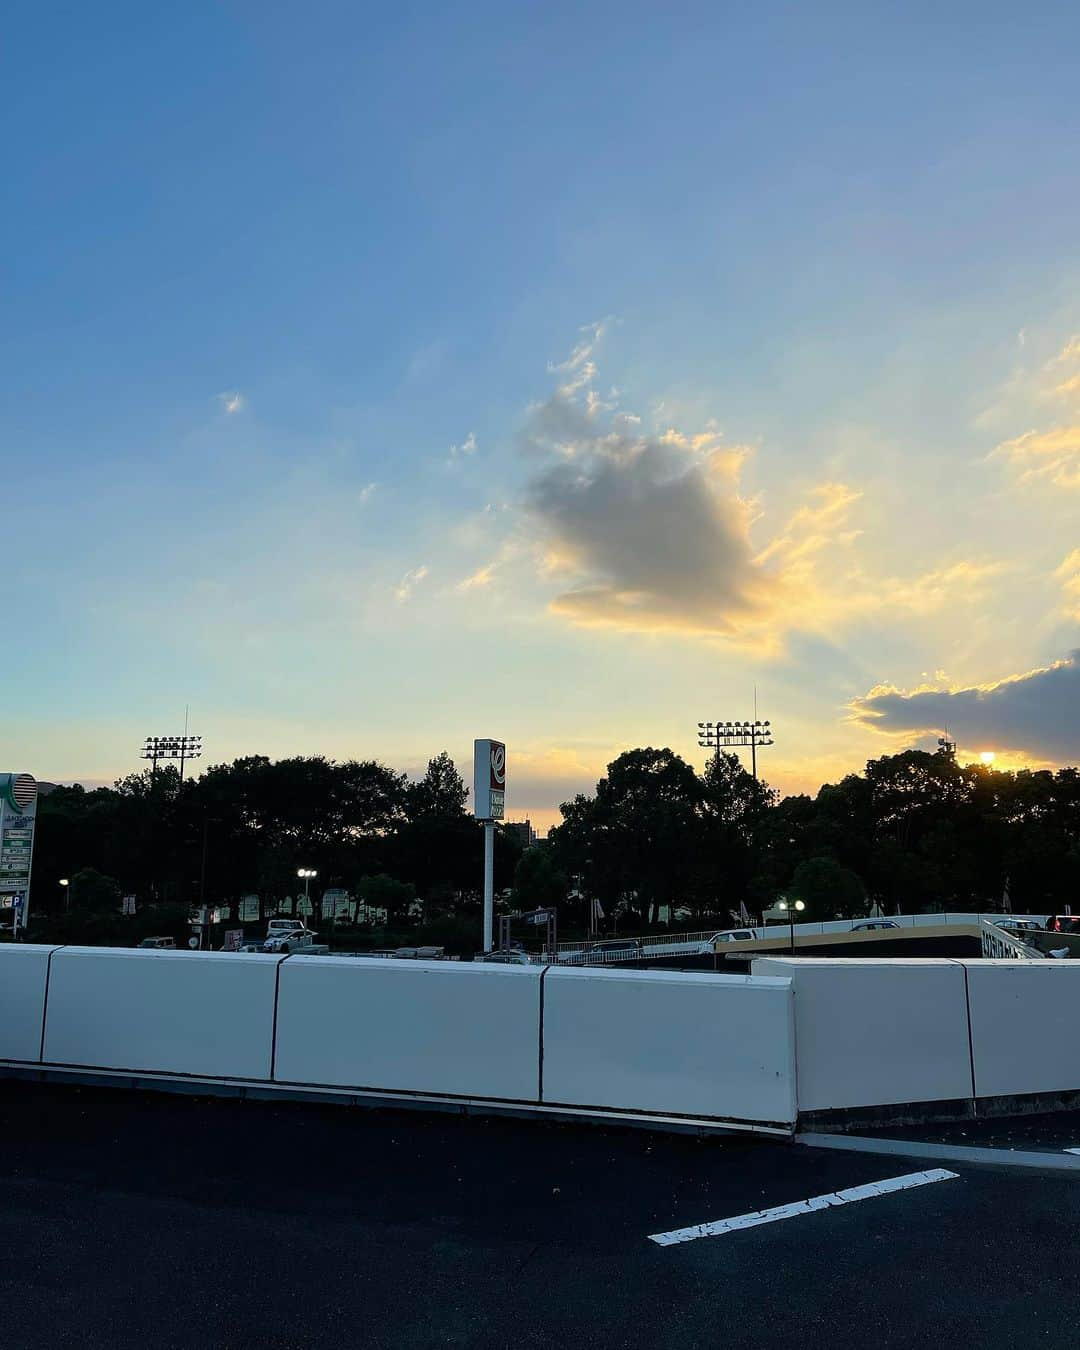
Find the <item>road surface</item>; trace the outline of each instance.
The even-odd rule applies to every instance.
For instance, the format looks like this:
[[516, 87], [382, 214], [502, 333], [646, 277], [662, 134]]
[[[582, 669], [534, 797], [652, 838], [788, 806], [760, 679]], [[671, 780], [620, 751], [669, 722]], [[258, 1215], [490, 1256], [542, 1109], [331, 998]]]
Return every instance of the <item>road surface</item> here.
[[[1076, 1235], [1080, 1228], [1080, 1181], [948, 1164], [949, 1179], [837, 1204], [837, 1194], [934, 1164], [743, 1140], [707, 1139], [513, 1121], [1, 1083], [0, 1088], [0, 1316], [5, 1350], [39, 1347], [515, 1347], [684, 1348], [774, 1346], [1074, 1346], [1077, 1340]], [[748, 1228], [661, 1246], [653, 1236], [831, 1194], [822, 1208]]]

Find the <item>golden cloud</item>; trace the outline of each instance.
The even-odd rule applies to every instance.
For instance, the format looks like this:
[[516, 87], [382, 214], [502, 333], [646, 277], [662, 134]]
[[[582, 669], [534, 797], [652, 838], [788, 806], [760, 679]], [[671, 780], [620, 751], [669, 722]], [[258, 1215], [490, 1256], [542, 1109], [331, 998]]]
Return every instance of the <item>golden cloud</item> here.
[[1080, 425], [1066, 425], [1043, 431], [1033, 430], [999, 445], [994, 453], [1005, 457], [1021, 470], [1021, 482], [1046, 480], [1059, 487], [1071, 490], [1080, 489]]

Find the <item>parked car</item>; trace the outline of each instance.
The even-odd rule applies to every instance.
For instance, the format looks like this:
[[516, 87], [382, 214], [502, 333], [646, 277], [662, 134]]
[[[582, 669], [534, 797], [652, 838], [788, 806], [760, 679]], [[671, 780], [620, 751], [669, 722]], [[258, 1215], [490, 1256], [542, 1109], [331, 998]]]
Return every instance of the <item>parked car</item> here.
[[596, 941], [586, 945], [585, 951], [592, 953], [641, 952], [643, 943], [638, 939], [624, 938], [626, 939], [612, 939]]
[[290, 955], [296, 953], [327, 954], [330, 948], [324, 944], [316, 944], [314, 940], [318, 935], [309, 931], [301, 920], [275, 918], [269, 921], [267, 935], [262, 944], [262, 952]]
[[756, 934], [750, 929], [736, 929], [717, 932], [703, 942], [699, 949], [699, 954], [711, 954], [714, 950], [716, 944], [724, 942], [737, 942], [755, 940]]
[[1071, 915], [1064, 914], [1051, 916], [1047, 921], [1046, 929], [1051, 932], [1074, 933], [1080, 933], [1080, 915]]
[[901, 929], [901, 925], [891, 919], [872, 919], [859, 921], [853, 924], [851, 931], [856, 932], [897, 929]]
[[481, 962], [512, 965], [530, 965], [534, 963], [526, 952], [519, 950], [511, 950], [509, 951], [498, 951], [490, 952], [480, 957]]
[[1043, 931], [1042, 927], [1036, 920], [1023, 918], [1014, 918], [1007, 916], [995, 917], [990, 920], [994, 925], [1010, 933], [1018, 933]]
[[176, 949], [176, 940], [172, 937], [161, 936], [162, 937], [147, 937], [141, 940], [137, 946], [141, 949]]

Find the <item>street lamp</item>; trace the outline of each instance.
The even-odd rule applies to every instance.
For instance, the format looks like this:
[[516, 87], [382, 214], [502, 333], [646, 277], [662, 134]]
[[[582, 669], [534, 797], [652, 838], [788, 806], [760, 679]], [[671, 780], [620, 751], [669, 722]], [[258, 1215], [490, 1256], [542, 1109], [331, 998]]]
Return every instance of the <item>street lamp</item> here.
[[59, 884], [63, 891], [64, 896], [65, 912], [69, 912], [70, 904], [70, 880], [65, 878], [59, 880]]
[[296, 875], [304, 880], [304, 895], [306, 907], [310, 913], [310, 907], [309, 890], [310, 880], [318, 875], [317, 870], [311, 869], [299, 868]]
[[801, 912], [805, 910], [805, 905], [802, 900], [798, 899], [792, 902], [784, 900], [779, 901], [777, 907], [782, 911], [790, 912], [790, 952], [793, 956], [795, 949], [794, 939], [795, 911]]
[[755, 720], [751, 721], [737, 721], [697, 722], [699, 747], [714, 749], [717, 756], [725, 749], [749, 747], [751, 751], [753, 779], [757, 780], [756, 754], [757, 748], [774, 745], [770, 721]]

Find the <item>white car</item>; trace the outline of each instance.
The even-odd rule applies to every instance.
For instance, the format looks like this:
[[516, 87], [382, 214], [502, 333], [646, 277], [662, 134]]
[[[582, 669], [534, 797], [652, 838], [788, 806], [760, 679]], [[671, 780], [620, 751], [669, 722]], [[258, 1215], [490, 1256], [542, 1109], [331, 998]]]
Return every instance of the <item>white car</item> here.
[[1031, 932], [1043, 931], [1042, 926], [1036, 920], [1001, 916], [990, 920], [994, 925], [1010, 933]]
[[712, 954], [717, 943], [746, 941], [755, 939], [756, 935], [751, 929], [737, 929], [718, 932], [714, 934], [702, 944], [699, 950], [699, 954]]
[[315, 935], [309, 932], [302, 921], [287, 919], [273, 919], [269, 921], [267, 935], [262, 946], [262, 951], [270, 953], [287, 953], [311, 945]]

